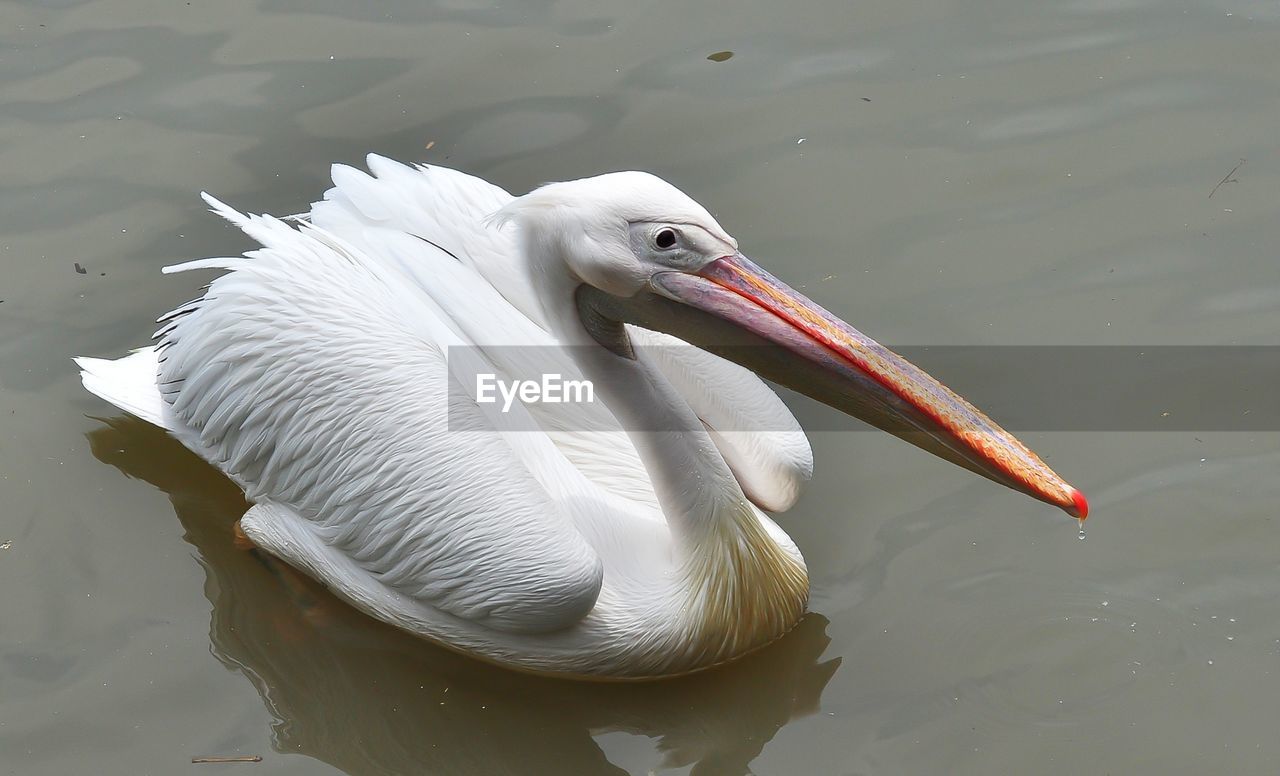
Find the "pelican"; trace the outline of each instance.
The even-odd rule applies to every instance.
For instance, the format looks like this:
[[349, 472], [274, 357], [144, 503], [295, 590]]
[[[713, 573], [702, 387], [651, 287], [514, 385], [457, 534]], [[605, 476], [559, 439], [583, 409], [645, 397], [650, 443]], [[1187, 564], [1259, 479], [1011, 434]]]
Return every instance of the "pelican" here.
[[[794, 388], [988, 478], [1084, 518], [1087, 500], [1019, 441], [926, 373], [807, 299], [752, 262], [707, 210], [672, 185], [646, 172], [619, 172], [541, 186], [518, 198], [478, 178], [436, 165], [411, 167], [370, 155], [367, 172], [335, 164], [332, 188], [305, 215], [290, 219], [244, 215], [205, 194], [209, 206], [263, 246], [242, 256], [191, 261], [164, 270], [224, 269], [201, 296], [160, 318], [156, 344], [117, 360], [77, 358], [86, 390], [166, 431], [239, 483], [253, 505], [238, 523], [250, 542], [318, 580], [368, 615], [457, 651], [522, 671], [595, 679], [651, 679], [699, 671], [737, 658], [785, 635], [805, 612], [810, 583], [802, 554], [766, 513], [789, 509], [812, 470], [812, 451], [796, 420], [760, 377]], [[594, 402], [486, 404], [460, 388], [462, 364], [497, 375], [550, 373], [591, 383]]]

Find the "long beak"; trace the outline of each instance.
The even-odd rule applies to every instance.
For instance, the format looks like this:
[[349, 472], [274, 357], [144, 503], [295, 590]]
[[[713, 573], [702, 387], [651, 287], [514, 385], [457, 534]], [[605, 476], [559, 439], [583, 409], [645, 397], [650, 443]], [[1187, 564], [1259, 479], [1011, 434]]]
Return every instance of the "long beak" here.
[[579, 303], [613, 319], [667, 332], [749, 368], [767, 378], [805, 394], [896, 435], [924, 449], [1011, 488], [1058, 507], [1082, 521], [1089, 514], [1085, 496], [1062, 479], [1020, 441], [927, 373], [858, 331], [738, 254], [717, 259], [695, 274], [675, 271], [658, 273], [651, 280], [652, 293], [621, 300], [585, 286], [579, 292]]

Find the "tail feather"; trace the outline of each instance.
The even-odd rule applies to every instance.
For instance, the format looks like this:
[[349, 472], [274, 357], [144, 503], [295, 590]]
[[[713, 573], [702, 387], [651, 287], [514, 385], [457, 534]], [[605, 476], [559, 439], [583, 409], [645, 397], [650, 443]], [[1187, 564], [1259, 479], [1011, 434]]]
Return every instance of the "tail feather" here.
[[87, 390], [119, 408], [159, 427], [168, 429], [166, 407], [156, 383], [157, 355], [154, 347], [143, 347], [123, 358], [115, 360], [80, 357], [73, 359], [80, 368], [82, 383]]

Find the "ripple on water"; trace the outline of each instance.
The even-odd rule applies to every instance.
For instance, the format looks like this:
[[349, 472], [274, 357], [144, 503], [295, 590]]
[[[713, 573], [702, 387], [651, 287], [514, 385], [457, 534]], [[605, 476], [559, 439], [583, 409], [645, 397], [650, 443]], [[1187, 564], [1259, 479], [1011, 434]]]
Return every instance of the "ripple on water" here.
[[[979, 715], [1005, 726], [1071, 726], [1124, 695], [1143, 675], [1184, 661], [1192, 626], [1184, 613], [1160, 598], [1111, 592], [1088, 582], [1072, 581], [1070, 587], [1054, 586], [1048, 580], [1018, 579], [1019, 595], [999, 597], [1013, 606], [1000, 610], [984, 609], [981, 617], [962, 617], [947, 638], [956, 675], [968, 675], [969, 695], [958, 700], [976, 703]], [[983, 598], [983, 588], [996, 585], [1007, 591], [1010, 586], [1009, 573], [996, 573], [954, 583], [947, 592], [967, 599]], [[1144, 583], [1130, 589], [1150, 589]]]

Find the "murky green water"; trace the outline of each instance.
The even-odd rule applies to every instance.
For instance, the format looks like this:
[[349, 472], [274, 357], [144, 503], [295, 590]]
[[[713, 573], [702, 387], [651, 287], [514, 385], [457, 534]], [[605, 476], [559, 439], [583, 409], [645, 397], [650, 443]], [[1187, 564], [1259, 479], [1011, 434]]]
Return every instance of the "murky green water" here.
[[[366, 152], [448, 163], [521, 191], [540, 181], [633, 167], [660, 173], [708, 205], [761, 263], [881, 340], [896, 344], [1280, 344], [1280, 12], [1272, 2], [1184, 1], [757, 3], [387, 3], [98, 1], [0, 5], [0, 735], [2, 774], [331, 773], [1272, 773], [1280, 759], [1279, 433], [1036, 432], [1026, 439], [1091, 497], [1095, 514], [1081, 543], [1074, 522], [877, 433], [817, 433], [818, 475], [803, 502], [780, 520], [805, 551], [814, 580], [813, 615], [788, 639], [729, 669], [666, 684], [615, 687], [535, 680], [477, 664], [375, 625], [294, 576], [233, 547], [229, 526], [245, 507], [234, 486], [171, 441], [81, 391], [70, 355], [114, 355], [147, 341], [155, 316], [197, 293], [197, 279], [157, 272], [175, 259], [241, 251], [248, 242], [203, 211], [201, 188], [253, 212], [296, 213], [323, 190], [330, 161], [358, 162]], [[190, 765], [192, 755], [263, 755], [258, 765]]]

